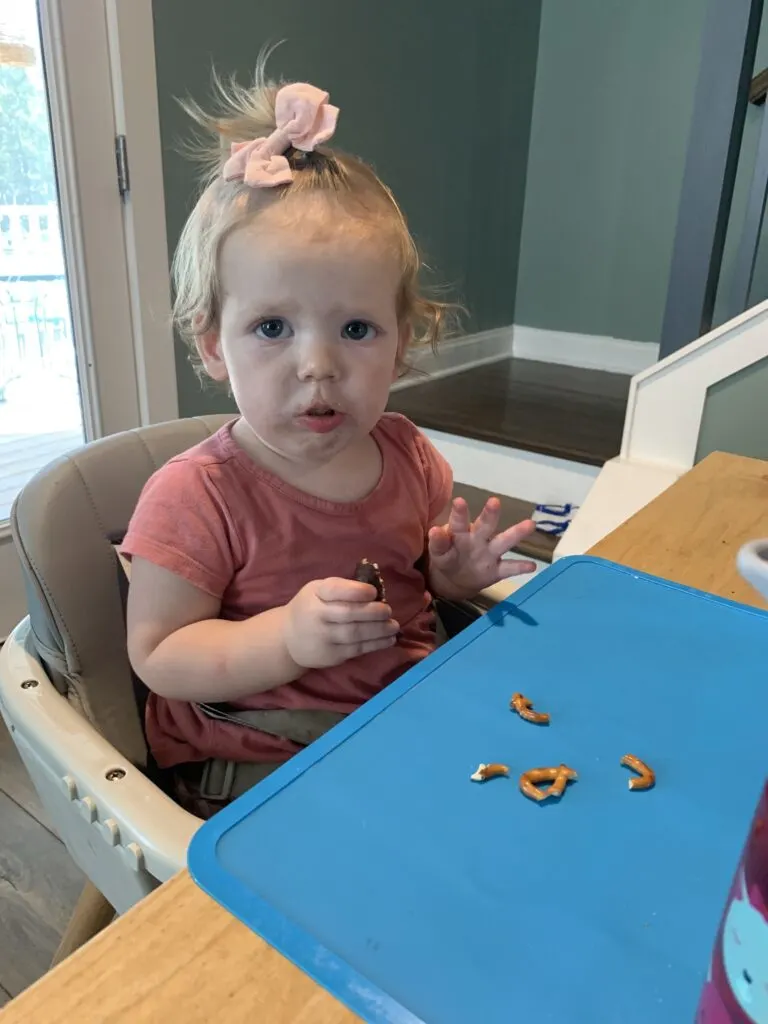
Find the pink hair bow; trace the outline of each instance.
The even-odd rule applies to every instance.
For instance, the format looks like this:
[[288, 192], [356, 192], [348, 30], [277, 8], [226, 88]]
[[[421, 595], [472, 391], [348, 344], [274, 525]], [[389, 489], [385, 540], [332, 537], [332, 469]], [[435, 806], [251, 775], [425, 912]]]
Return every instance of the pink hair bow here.
[[227, 181], [240, 180], [252, 187], [271, 187], [289, 183], [293, 178], [293, 173], [284, 153], [291, 147], [309, 153], [319, 145], [331, 138], [335, 131], [339, 110], [328, 103], [329, 94], [309, 84], [294, 83], [282, 87], [277, 93], [275, 102], [276, 128], [271, 135], [246, 142], [233, 142], [230, 156], [223, 168], [223, 176]]

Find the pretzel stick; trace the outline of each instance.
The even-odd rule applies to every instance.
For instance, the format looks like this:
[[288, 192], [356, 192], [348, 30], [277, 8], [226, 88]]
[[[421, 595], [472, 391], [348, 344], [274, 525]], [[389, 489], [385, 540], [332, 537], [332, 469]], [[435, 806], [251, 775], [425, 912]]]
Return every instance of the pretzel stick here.
[[[555, 767], [532, 769], [522, 774], [519, 783], [521, 792], [528, 797], [539, 802], [551, 797], [560, 798], [564, 792], [568, 782], [576, 780], [578, 776], [576, 771], [563, 764]], [[549, 787], [542, 789], [536, 783], [548, 781], [552, 783]]]
[[508, 766], [497, 763], [485, 764], [481, 763], [476, 771], [471, 777], [471, 781], [483, 782], [491, 778], [501, 776], [506, 776], [510, 773]]
[[628, 788], [631, 790], [644, 790], [652, 788], [655, 784], [655, 773], [647, 764], [637, 757], [628, 753], [622, 758], [620, 763], [638, 773], [638, 777], [633, 777], [628, 780]]
[[518, 714], [523, 720], [536, 724], [548, 724], [550, 720], [550, 715], [545, 713], [540, 713], [533, 710], [533, 702], [521, 693], [514, 693], [510, 702], [510, 708]]

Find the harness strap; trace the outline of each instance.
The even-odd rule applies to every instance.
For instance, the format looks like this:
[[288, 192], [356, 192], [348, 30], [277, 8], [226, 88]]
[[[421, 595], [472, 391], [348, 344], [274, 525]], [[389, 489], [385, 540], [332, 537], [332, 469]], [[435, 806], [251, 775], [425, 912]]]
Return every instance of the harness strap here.
[[[220, 721], [225, 721], [292, 741], [306, 747], [347, 717], [344, 713], [315, 709], [243, 710], [226, 703], [197, 703], [197, 707], [208, 717]], [[213, 757], [203, 765], [199, 786], [199, 795], [202, 800], [227, 801], [234, 799], [264, 779], [280, 765], [273, 763], [238, 762]]]
[[212, 758], [204, 763], [200, 778], [198, 796], [205, 801], [226, 802], [235, 799], [260, 782], [280, 766], [279, 763], [265, 763], [237, 762], [216, 758]]
[[338, 724], [347, 716], [343, 713], [327, 710], [309, 709], [245, 710], [236, 708], [226, 703], [198, 703], [197, 707], [208, 717], [216, 720], [230, 722], [277, 737], [284, 738], [303, 746], [308, 745]]

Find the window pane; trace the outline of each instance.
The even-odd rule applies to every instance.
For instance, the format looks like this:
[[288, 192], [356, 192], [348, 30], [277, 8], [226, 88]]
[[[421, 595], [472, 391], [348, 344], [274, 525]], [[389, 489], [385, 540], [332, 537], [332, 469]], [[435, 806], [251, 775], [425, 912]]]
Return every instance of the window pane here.
[[42, 61], [36, 0], [15, 0], [4, 19], [17, 43], [2, 47], [0, 62], [0, 520], [7, 519], [12, 501], [25, 482], [44, 464], [83, 442], [83, 420], [62, 238], [45, 79]]

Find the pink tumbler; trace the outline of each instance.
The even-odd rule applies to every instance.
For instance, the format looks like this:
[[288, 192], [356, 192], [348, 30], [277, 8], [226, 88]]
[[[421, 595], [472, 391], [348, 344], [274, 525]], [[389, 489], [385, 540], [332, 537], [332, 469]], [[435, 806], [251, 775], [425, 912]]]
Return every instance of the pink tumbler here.
[[768, 1024], [768, 783], [766, 781], [731, 888], [725, 910], [718, 931], [708, 974], [696, 1017], [696, 1024]]
[[[718, 932], [708, 974], [696, 1018], [696, 1024], [768, 1024], [768, 782], [765, 783], [734, 878]], [[739, 553], [737, 563], [740, 573], [768, 600], [768, 540], [761, 540], [745, 545]]]

